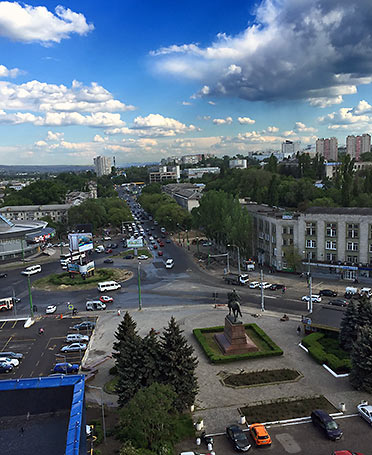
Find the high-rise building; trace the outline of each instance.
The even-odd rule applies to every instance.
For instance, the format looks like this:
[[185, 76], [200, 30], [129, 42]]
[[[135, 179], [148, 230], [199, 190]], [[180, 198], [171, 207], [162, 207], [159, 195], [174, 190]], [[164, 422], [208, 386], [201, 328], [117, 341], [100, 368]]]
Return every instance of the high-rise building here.
[[329, 138], [319, 138], [316, 142], [316, 153], [325, 158], [325, 160], [330, 161], [337, 161], [338, 159], [338, 142], [337, 138], [333, 137]]
[[111, 172], [111, 158], [109, 157], [102, 156], [98, 156], [94, 158], [95, 171], [98, 177], [100, 177], [104, 175], [109, 175]]
[[346, 152], [350, 157], [355, 159], [355, 161], [359, 161], [361, 154], [366, 153], [371, 151], [371, 136], [368, 134], [364, 134], [361, 136], [357, 136], [351, 135], [347, 136], [346, 141]]

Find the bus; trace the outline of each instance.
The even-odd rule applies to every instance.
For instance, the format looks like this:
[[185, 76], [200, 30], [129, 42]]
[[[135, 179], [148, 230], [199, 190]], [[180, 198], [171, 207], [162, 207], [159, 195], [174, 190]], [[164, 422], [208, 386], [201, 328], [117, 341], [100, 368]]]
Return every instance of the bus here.
[[7, 297], [9, 298], [4, 298], [0, 299], [0, 311], [12, 310], [14, 305], [14, 301], [13, 297]]
[[85, 252], [80, 253], [78, 252], [74, 252], [71, 254], [72, 253], [62, 254], [60, 256], [60, 262], [61, 266], [66, 268], [68, 263], [73, 262], [80, 261], [80, 258], [85, 258]]

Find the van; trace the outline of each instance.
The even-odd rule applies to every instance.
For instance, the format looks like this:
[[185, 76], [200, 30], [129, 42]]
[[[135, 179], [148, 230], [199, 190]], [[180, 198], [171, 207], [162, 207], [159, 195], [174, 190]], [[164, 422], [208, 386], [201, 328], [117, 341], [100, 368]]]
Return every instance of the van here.
[[372, 289], [370, 288], [365, 287], [360, 290], [360, 295], [363, 296], [368, 297], [366, 298], [370, 299], [372, 295]]
[[164, 233], [166, 232], [166, 229], [163, 227], [161, 227], [161, 232]]
[[41, 270], [42, 270], [40, 265], [36, 265], [28, 267], [23, 271], [21, 272], [23, 275], [27, 275], [27, 276], [35, 274], [41, 272]]
[[97, 286], [98, 291], [101, 292], [105, 291], [116, 290], [121, 288], [121, 284], [118, 283], [114, 281], [107, 281], [105, 282], [99, 282]]
[[101, 302], [102, 301], [96, 300], [98, 301], [87, 301], [86, 304], [86, 310], [88, 311], [101, 310], [105, 310], [106, 308], [106, 304]]
[[105, 251], [105, 247], [102, 245], [98, 245], [100, 246], [97, 246], [95, 250], [97, 253], [101, 253]]

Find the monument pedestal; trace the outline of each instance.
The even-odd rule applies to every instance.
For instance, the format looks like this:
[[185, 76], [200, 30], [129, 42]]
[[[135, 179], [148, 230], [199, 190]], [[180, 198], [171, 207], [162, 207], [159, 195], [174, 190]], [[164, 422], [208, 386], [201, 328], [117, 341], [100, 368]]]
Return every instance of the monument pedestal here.
[[216, 334], [214, 336], [223, 353], [227, 355], [237, 354], [241, 354], [251, 352], [258, 351], [258, 348], [252, 340], [246, 334], [244, 325], [241, 321], [237, 322], [234, 322], [234, 317], [229, 315], [225, 316], [225, 325], [224, 332]]

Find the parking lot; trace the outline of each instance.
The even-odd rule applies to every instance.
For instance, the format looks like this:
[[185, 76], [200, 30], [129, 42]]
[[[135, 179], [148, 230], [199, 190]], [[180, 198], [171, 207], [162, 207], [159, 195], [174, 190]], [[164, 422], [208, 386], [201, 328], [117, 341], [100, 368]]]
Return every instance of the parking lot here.
[[[27, 329], [24, 328], [24, 321], [4, 321], [0, 322], [0, 350], [4, 352], [9, 351], [20, 353], [24, 356], [18, 367], [14, 368], [12, 372], [0, 374], [0, 379], [8, 379], [43, 376], [53, 373], [53, 368], [56, 363], [65, 362], [80, 364], [84, 351], [79, 352], [61, 353], [61, 347], [67, 345], [65, 338], [68, 333], [78, 333], [78, 331], [69, 328], [83, 320], [83, 319], [78, 317], [74, 318], [65, 318], [61, 319], [56, 316], [52, 317], [44, 317], [37, 321], [34, 325]], [[44, 333], [39, 335], [39, 330], [42, 326]], [[85, 331], [81, 331], [82, 335], [90, 334]], [[86, 320], [95, 320], [92, 318], [83, 318]]]

